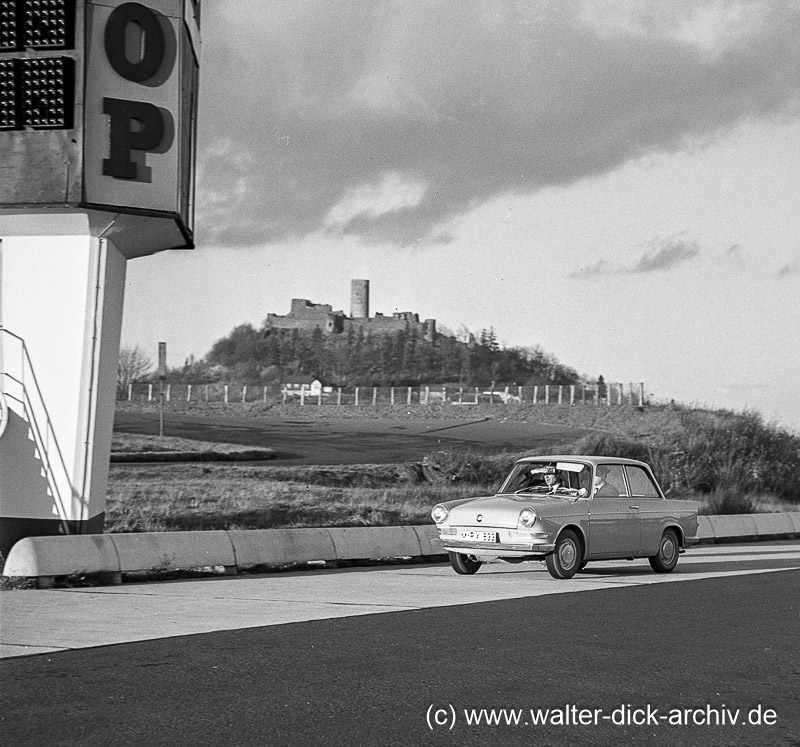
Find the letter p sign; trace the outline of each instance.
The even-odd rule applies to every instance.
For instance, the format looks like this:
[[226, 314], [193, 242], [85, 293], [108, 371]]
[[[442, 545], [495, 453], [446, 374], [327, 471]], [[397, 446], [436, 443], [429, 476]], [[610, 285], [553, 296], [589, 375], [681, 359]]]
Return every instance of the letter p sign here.
[[[105, 54], [113, 70], [125, 80], [150, 88], [159, 87], [169, 75], [174, 62], [174, 40], [168, 37], [172, 27], [163, 23], [154, 11], [139, 3], [127, 2], [114, 9], [105, 25], [104, 42]], [[109, 158], [103, 159], [102, 174], [116, 178], [149, 182], [150, 169], [144, 166], [143, 152], [163, 152], [163, 140], [172, 123], [167, 121], [169, 113], [149, 102], [103, 97], [103, 113], [110, 117], [110, 135]], [[133, 150], [141, 152], [137, 158], [131, 154]]]

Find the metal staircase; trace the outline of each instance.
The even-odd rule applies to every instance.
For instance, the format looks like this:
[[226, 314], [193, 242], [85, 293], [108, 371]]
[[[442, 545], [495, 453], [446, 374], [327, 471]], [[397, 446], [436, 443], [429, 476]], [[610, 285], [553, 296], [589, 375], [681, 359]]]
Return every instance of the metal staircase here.
[[0, 430], [0, 449], [4, 437], [5, 425], [12, 412], [21, 417], [28, 426], [28, 437], [34, 450], [34, 457], [40, 466], [42, 477], [46, 480], [48, 497], [53, 501], [53, 512], [62, 524], [62, 531], [66, 534], [70, 533], [68, 518], [70, 514], [68, 501], [75, 497], [69, 472], [64, 461], [46, 405], [36, 378], [33, 366], [24, 339], [0, 325], [0, 393], [6, 401], [0, 404], [7, 407]]

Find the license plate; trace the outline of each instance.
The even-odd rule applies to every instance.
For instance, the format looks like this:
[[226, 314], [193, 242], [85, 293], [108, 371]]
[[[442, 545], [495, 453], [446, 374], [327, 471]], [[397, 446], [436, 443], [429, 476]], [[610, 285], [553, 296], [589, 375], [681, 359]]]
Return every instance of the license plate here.
[[497, 533], [495, 532], [467, 530], [459, 530], [458, 539], [477, 542], [497, 543]]

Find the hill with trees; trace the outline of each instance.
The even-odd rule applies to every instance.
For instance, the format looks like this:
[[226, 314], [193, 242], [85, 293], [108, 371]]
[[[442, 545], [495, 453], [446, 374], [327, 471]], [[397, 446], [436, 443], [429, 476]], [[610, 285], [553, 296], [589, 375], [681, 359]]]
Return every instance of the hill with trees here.
[[361, 330], [339, 335], [326, 335], [319, 327], [312, 330], [276, 330], [244, 324], [233, 329], [230, 334], [216, 342], [202, 360], [188, 359], [182, 368], [170, 370], [170, 380], [176, 383], [223, 383], [257, 385], [284, 383], [299, 375], [312, 376], [331, 386], [410, 386], [422, 384], [456, 384], [464, 386], [488, 386], [493, 382], [522, 385], [551, 384], [575, 384], [584, 380], [578, 373], [538, 347], [500, 347], [494, 329], [485, 329], [475, 336], [463, 327], [457, 335], [443, 329], [433, 341], [428, 341], [414, 329], [387, 334], [375, 334]]

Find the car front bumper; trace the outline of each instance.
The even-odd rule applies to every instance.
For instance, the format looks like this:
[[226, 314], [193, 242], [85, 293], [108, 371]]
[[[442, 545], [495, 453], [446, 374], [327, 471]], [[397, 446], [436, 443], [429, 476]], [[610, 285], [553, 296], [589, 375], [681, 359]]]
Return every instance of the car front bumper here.
[[554, 551], [555, 544], [549, 541], [517, 542], [512, 543], [502, 542], [479, 542], [467, 540], [458, 540], [451, 536], [439, 536], [447, 551], [473, 555], [477, 557], [516, 557], [523, 558], [533, 556], [544, 556]]

